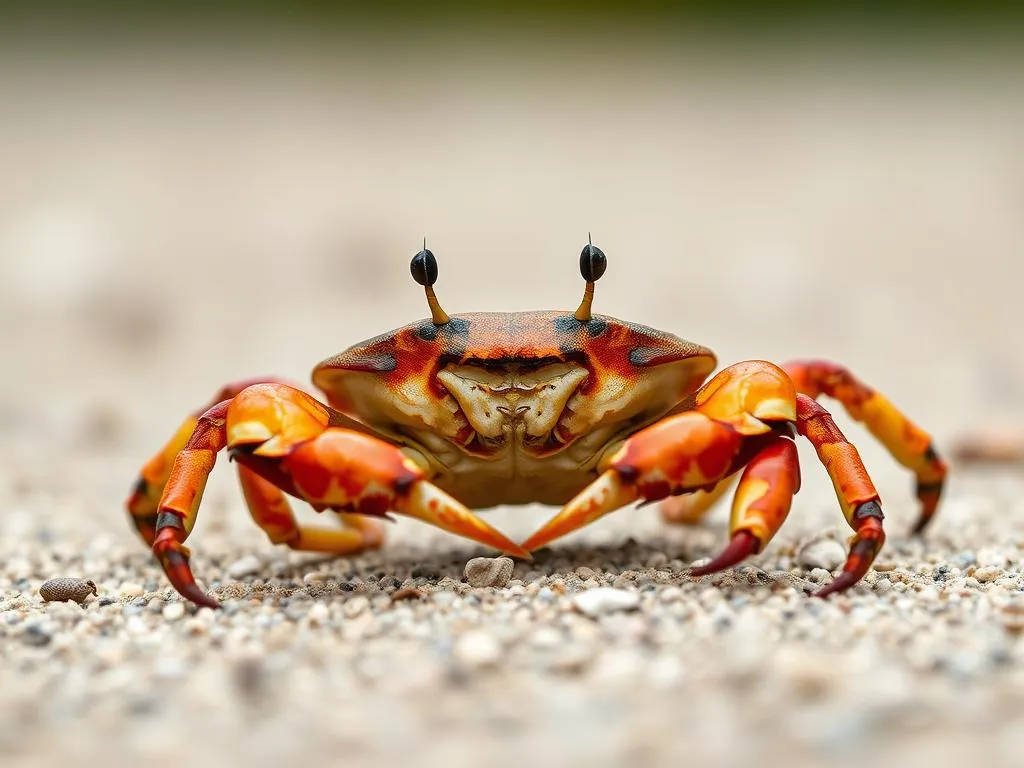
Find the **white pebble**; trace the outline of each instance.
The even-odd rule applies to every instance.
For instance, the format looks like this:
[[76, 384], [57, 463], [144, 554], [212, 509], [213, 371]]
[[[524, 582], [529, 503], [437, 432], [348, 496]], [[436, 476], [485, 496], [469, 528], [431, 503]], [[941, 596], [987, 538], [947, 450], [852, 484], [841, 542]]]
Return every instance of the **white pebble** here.
[[306, 615], [307, 620], [310, 626], [315, 627], [327, 625], [329, 618], [329, 609], [324, 603], [315, 603], [309, 610]]
[[169, 621], [175, 621], [183, 617], [185, 613], [185, 605], [181, 602], [173, 602], [164, 606], [162, 610], [162, 614], [165, 619]]
[[343, 610], [344, 616], [349, 619], [357, 617], [369, 608], [369, 602], [367, 598], [363, 596], [356, 596], [349, 599], [344, 603]]
[[458, 638], [453, 648], [453, 654], [460, 663], [470, 668], [482, 668], [496, 664], [501, 657], [502, 647], [499, 641], [491, 634], [482, 630], [471, 630]]
[[637, 592], [611, 588], [604, 587], [579, 592], [571, 599], [575, 608], [586, 615], [593, 617], [620, 611], [634, 610], [638, 608], [640, 603], [640, 597]]
[[134, 598], [142, 596], [145, 592], [142, 585], [132, 582], [126, 582], [119, 588], [119, 597], [123, 599], [128, 598]]
[[840, 543], [830, 538], [823, 538], [811, 542], [805, 546], [801, 547], [797, 554], [797, 562], [801, 567], [810, 569], [821, 568], [830, 572], [841, 566], [846, 560], [846, 551]]
[[262, 567], [260, 560], [256, 557], [252, 555], [246, 555], [231, 564], [227, 569], [227, 575], [231, 578], [238, 579], [258, 573]]
[[676, 586], [669, 586], [660, 592], [659, 597], [662, 603], [674, 603], [682, 600], [684, 596], [683, 590]]
[[534, 647], [546, 649], [555, 648], [563, 644], [563, 638], [562, 633], [551, 627], [540, 627], [532, 633], [531, 639], [531, 643]]

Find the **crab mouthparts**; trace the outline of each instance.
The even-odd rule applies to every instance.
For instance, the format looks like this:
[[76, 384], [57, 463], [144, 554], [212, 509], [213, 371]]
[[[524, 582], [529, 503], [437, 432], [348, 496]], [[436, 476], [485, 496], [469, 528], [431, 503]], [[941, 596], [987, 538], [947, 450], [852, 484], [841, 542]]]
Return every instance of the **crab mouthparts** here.
[[589, 374], [582, 366], [566, 363], [553, 363], [539, 367], [511, 364], [497, 368], [469, 365], [449, 365], [437, 374], [437, 378], [451, 396], [472, 430], [466, 443], [476, 440], [485, 445], [500, 446], [511, 438], [530, 443], [552, 439], [561, 444], [568, 443], [572, 436], [559, 429], [560, 420], [570, 407], [570, 400]]

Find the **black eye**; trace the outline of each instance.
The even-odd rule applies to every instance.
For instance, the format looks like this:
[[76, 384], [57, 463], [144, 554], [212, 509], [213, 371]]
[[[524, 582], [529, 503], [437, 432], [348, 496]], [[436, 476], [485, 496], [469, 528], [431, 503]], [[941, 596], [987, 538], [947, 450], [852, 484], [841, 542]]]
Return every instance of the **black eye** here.
[[583, 249], [580, 255], [580, 271], [583, 278], [588, 282], [596, 282], [605, 272], [607, 265], [607, 259], [605, 253], [599, 248], [589, 243]]
[[438, 275], [438, 266], [434, 254], [425, 248], [413, 256], [410, 266], [411, 273], [415, 281], [422, 286], [431, 286], [437, 281]]

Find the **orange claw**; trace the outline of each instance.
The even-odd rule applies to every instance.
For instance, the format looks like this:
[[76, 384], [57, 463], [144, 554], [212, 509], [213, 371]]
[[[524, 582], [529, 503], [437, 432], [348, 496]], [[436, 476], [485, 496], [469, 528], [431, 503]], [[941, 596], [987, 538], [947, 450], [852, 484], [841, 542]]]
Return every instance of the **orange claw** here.
[[634, 484], [624, 482], [616, 469], [609, 469], [567, 504], [541, 528], [532, 534], [521, 546], [527, 551], [536, 550], [554, 540], [570, 533], [639, 498], [639, 491]]
[[743, 472], [734, 496], [730, 523], [731, 541], [725, 550], [710, 562], [692, 570], [691, 575], [698, 577], [736, 565], [750, 555], [761, 552], [781, 527], [789, 512], [793, 497], [800, 487], [800, 473], [796, 446], [789, 437], [780, 436], [773, 439], [755, 455]]
[[526, 559], [532, 559], [530, 552], [475, 515], [459, 502], [428, 481], [420, 479], [410, 487], [407, 493], [396, 500], [394, 511], [422, 521], [510, 555]]
[[185, 540], [193, 528], [209, 474], [213, 470], [218, 452], [226, 447], [245, 471], [242, 478], [251, 512], [271, 537], [296, 548], [349, 553], [375, 544], [373, 528], [364, 526], [357, 536], [316, 534], [298, 525], [275, 488], [310, 503], [315, 509], [384, 517], [391, 511], [423, 521], [511, 555], [528, 558], [530, 553], [470, 512], [466, 507], [427, 480], [423, 471], [397, 448], [377, 438], [334, 424], [332, 411], [307, 394], [284, 384], [266, 383], [251, 386], [202, 413], [185, 445], [176, 453], [157, 508], [153, 551], [173, 586], [185, 597], [200, 605], [216, 607], [219, 603], [199, 590], [189, 566]]
[[[528, 552], [475, 515], [461, 503], [427, 480], [423, 471], [397, 448], [374, 437], [342, 428], [328, 428], [319, 435], [297, 446], [281, 459], [278, 468], [289, 477], [297, 494], [316, 506], [383, 516], [388, 510], [411, 517], [509, 554], [529, 558]], [[266, 464], [258, 456], [251, 459], [240, 453], [235, 458], [258, 472]]]
[[638, 432], [627, 440], [611, 457], [608, 469], [522, 544], [526, 550], [533, 550], [582, 527], [635, 500], [656, 501], [675, 493], [713, 486], [730, 471], [744, 439], [743, 435], [732, 427], [694, 410], [667, 418]]

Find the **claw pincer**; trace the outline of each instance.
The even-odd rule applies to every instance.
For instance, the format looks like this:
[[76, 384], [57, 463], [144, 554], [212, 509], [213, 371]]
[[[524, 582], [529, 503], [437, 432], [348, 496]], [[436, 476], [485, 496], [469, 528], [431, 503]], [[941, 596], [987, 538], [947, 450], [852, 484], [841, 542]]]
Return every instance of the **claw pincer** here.
[[[175, 589], [198, 604], [216, 607], [218, 603], [199, 589], [188, 564], [189, 552], [183, 543], [193, 528], [205, 486], [219, 450], [226, 447], [234, 461], [272, 486], [311, 504], [315, 509], [382, 517], [392, 510], [517, 556], [530, 556], [524, 550], [426, 479], [424, 472], [397, 448], [379, 439], [348, 428], [332, 426], [332, 411], [307, 394], [282, 383], [255, 384], [203, 413], [183, 449], [176, 454], [159, 506], [153, 550]], [[272, 526], [265, 509], [261, 520], [269, 532]], [[292, 525], [296, 536], [304, 532]]]

